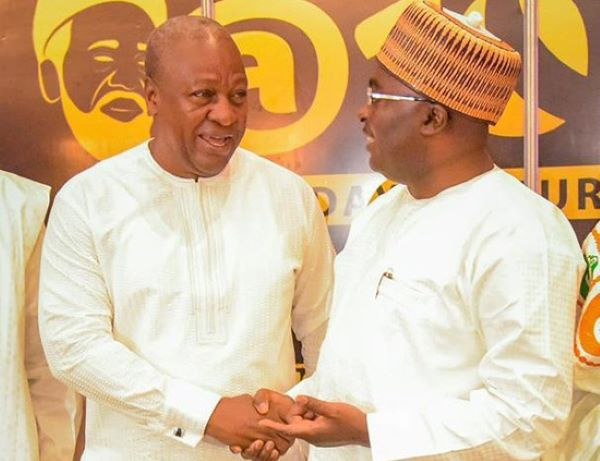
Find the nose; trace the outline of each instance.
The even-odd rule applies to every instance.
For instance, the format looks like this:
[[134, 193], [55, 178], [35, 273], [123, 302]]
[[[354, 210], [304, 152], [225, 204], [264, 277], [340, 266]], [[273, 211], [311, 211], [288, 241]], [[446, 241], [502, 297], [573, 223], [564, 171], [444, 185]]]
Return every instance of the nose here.
[[140, 76], [135, 68], [123, 67], [118, 67], [112, 72], [108, 81], [109, 86], [113, 88], [119, 88], [128, 91], [141, 91], [141, 85], [142, 87]]
[[208, 119], [217, 123], [223, 126], [229, 126], [235, 123], [238, 117], [238, 108], [232, 104], [227, 97], [219, 96], [212, 106], [208, 114]]
[[362, 123], [366, 122], [366, 121], [368, 117], [371, 106], [369, 104], [365, 103], [357, 112], [357, 116]]

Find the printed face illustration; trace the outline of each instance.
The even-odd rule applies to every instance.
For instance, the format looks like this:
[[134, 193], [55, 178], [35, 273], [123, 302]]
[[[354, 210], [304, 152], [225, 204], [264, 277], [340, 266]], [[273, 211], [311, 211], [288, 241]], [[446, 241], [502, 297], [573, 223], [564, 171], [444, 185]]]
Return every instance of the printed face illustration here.
[[[64, 115], [77, 141], [95, 158], [102, 159], [120, 152], [148, 138], [152, 119], [147, 115], [143, 91], [145, 43], [154, 26], [149, 16], [137, 6], [123, 2], [109, 2], [88, 8], [78, 13], [62, 27], [67, 28], [70, 36], [62, 53], [58, 53], [58, 59], [41, 63], [41, 78], [47, 77], [49, 71], [57, 72], [53, 80], [57, 82]], [[44, 83], [48, 87], [52, 79], [48, 77]]]

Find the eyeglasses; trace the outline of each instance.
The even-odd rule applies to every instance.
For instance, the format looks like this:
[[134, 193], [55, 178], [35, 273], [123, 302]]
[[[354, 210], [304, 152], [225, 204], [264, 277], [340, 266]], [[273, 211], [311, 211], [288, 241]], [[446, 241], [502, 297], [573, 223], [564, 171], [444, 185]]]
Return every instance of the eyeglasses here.
[[416, 96], [409, 96], [392, 94], [377, 92], [373, 90], [369, 85], [367, 91], [368, 104], [370, 105], [377, 101], [382, 100], [401, 101], [405, 101], [426, 102], [435, 103], [435, 101], [429, 98]]

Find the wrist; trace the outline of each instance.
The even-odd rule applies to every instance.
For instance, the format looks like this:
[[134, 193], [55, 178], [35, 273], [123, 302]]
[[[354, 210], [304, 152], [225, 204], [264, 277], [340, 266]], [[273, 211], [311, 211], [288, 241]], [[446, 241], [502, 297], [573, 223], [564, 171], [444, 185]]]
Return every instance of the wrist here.
[[370, 443], [368, 427], [367, 416], [365, 413], [361, 412], [359, 422], [360, 420], [357, 430], [356, 438], [356, 442], [360, 445], [366, 447], [370, 447]]
[[228, 402], [232, 398], [228, 397], [221, 397], [214, 409], [208, 420], [206, 425], [204, 434], [221, 441], [222, 432], [221, 429], [221, 414], [224, 406], [226, 406]]

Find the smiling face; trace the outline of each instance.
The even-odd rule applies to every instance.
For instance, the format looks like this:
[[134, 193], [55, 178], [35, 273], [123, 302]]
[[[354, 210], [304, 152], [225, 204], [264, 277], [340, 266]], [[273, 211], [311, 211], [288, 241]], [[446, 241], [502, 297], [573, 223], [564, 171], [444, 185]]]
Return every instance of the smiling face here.
[[[425, 167], [425, 159], [423, 155], [423, 144], [420, 131], [423, 109], [422, 105], [426, 102], [379, 100], [362, 107], [359, 113], [359, 117], [364, 124], [363, 131], [367, 137], [367, 148], [370, 153], [369, 163], [372, 169], [399, 183], [409, 184], [412, 179], [423, 174]], [[377, 63], [376, 69], [369, 83], [374, 91], [391, 94], [409, 96], [421, 96], [405, 85], [397, 78], [388, 72], [381, 64]]]
[[160, 57], [159, 72], [146, 80], [146, 95], [150, 114], [154, 116], [152, 153], [160, 165], [172, 174], [182, 177], [208, 177], [216, 175], [223, 170], [240, 142], [245, 130], [248, 107], [247, 102], [247, 80], [240, 53], [232, 40], [225, 35], [208, 32], [206, 37], [184, 38], [173, 43]]

